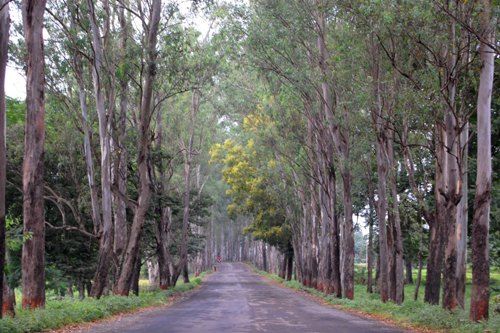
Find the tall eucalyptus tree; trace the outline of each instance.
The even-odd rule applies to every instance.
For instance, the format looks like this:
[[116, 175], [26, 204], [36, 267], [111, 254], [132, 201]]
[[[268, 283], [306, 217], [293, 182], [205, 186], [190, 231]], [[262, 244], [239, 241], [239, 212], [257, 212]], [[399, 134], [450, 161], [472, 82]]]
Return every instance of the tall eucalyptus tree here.
[[5, 250], [6, 244], [6, 218], [5, 200], [6, 180], [6, 106], [5, 83], [6, 71], [8, 56], [9, 26], [10, 26], [9, 5], [9, 0], [2, 0], [0, 3], [0, 319], [2, 318], [3, 302], [3, 292], [6, 281], [4, 278]]
[[43, 35], [44, 15], [46, 0], [24, 0], [22, 4], [24, 34], [27, 50], [26, 75], [26, 107], [25, 138], [23, 166], [23, 210], [24, 224], [23, 233], [26, 240], [23, 245], [22, 256], [22, 279], [23, 299], [22, 304], [23, 308], [36, 308], [45, 306], [45, 239], [44, 190], [43, 176], [44, 166], [45, 119], [45, 103], [44, 46]]

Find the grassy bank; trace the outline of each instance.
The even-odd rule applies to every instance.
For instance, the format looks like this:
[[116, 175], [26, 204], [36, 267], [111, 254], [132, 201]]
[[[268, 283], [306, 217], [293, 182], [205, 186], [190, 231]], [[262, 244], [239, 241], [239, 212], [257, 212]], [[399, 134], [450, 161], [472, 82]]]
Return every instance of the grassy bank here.
[[[403, 304], [399, 306], [391, 302], [383, 303], [379, 300], [379, 295], [367, 293], [366, 286], [359, 284], [355, 286], [355, 300], [340, 299], [327, 295], [312, 288], [307, 288], [295, 280], [290, 281], [286, 281], [276, 275], [256, 270], [260, 274], [289, 288], [304, 291], [317, 297], [338, 308], [346, 310], [353, 310], [359, 313], [367, 314], [381, 319], [390, 321], [400, 326], [408, 328], [419, 328], [440, 331], [465, 333], [496, 332], [500, 331], [500, 316], [494, 309], [496, 305], [494, 300], [499, 298], [493, 295], [490, 313], [490, 320], [485, 323], [474, 323], [468, 320], [468, 309], [455, 311], [451, 313], [438, 306], [434, 306], [423, 302], [421, 295], [418, 301], [413, 301], [414, 285], [405, 285], [405, 295], [406, 299]], [[423, 285], [420, 290], [423, 294]], [[467, 290], [468, 295], [471, 290]]]
[[90, 322], [109, 317], [116, 314], [132, 311], [141, 308], [153, 306], [159, 306], [167, 304], [173, 295], [181, 292], [185, 292], [192, 289], [201, 284], [203, 274], [198, 277], [192, 278], [190, 283], [185, 284], [180, 281], [177, 286], [168, 290], [147, 290], [148, 288], [140, 292], [139, 296], [132, 295], [127, 297], [119, 296], [105, 296], [99, 299], [87, 298], [82, 300], [67, 298], [60, 300], [48, 300], [44, 309], [39, 309], [31, 311], [18, 308], [16, 314], [16, 318], [8, 318], [0, 319], [0, 333], [37, 332], [47, 330], [60, 328], [67, 325], [81, 323]]

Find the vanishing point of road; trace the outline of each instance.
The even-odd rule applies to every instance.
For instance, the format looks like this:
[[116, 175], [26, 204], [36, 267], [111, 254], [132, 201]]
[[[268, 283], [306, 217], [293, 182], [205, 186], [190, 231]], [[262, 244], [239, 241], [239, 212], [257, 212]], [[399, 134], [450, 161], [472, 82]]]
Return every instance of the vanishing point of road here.
[[345, 333], [398, 333], [404, 331], [373, 320], [363, 318], [323, 305], [308, 297], [289, 289], [271, 284], [263, 278], [252, 272], [247, 265], [239, 263], [224, 263], [219, 265], [218, 271], [207, 277], [200, 289], [191, 293], [184, 299], [170, 306], [147, 310], [139, 313], [123, 315], [112, 320], [94, 324], [70, 332], [93, 333], [212, 333], [266, 332], [281, 333]]

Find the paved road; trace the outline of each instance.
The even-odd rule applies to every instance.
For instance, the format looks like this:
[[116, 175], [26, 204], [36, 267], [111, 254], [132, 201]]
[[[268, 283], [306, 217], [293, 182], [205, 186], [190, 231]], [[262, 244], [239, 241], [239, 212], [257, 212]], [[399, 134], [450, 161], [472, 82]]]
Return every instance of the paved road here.
[[220, 263], [218, 272], [210, 275], [200, 289], [187, 298], [169, 307], [150, 310], [137, 314], [125, 315], [112, 322], [99, 323], [77, 331], [84, 333], [108, 333], [112, 332], [131, 333], [219, 333], [260, 332], [311, 333], [315, 332], [342, 333], [346, 332], [361, 333], [394, 333], [402, 331], [371, 320], [361, 318], [320, 304], [291, 290], [269, 284], [261, 277], [251, 272], [246, 265], [238, 263]]

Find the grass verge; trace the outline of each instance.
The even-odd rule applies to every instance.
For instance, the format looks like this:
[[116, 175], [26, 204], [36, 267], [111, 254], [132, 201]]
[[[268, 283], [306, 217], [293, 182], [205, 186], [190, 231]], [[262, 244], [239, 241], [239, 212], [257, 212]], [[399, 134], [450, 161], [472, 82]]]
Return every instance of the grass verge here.
[[190, 283], [179, 283], [177, 286], [167, 290], [149, 290], [143, 291], [137, 296], [117, 296], [113, 295], [101, 297], [100, 299], [87, 298], [82, 300], [67, 298], [60, 300], [48, 300], [44, 309], [28, 310], [16, 309], [16, 317], [0, 319], [0, 333], [14, 333], [37, 332], [60, 328], [68, 325], [95, 321], [121, 313], [130, 312], [137, 309], [146, 307], [166, 305], [173, 295], [191, 290], [201, 284], [204, 272], [198, 277], [192, 278]]
[[274, 274], [261, 271], [254, 268], [254, 271], [261, 275], [286, 287], [296, 290], [303, 291], [316, 297], [340, 309], [370, 316], [381, 320], [390, 322], [400, 327], [417, 329], [425, 331], [436, 331], [466, 333], [500, 332], [500, 315], [495, 312], [495, 298], [492, 299], [490, 313], [490, 320], [486, 322], [474, 323], [469, 320], [467, 310], [459, 310], [452, 312], [445, 310], [440, 306], [430, 305], [420, 300], [414, 301], [410, 285], [407, 292], [405, 289], [406, 300], [399, 306], [391, 302], [384, 303], [379, 300], [379, 295], [367, 293], [365, 285], [355, 285], [355, 300], [343, 299], [339, 299], [331, 295], [327, 295], [315, 289], [306, 287], [295, 280], [287, 281]]

